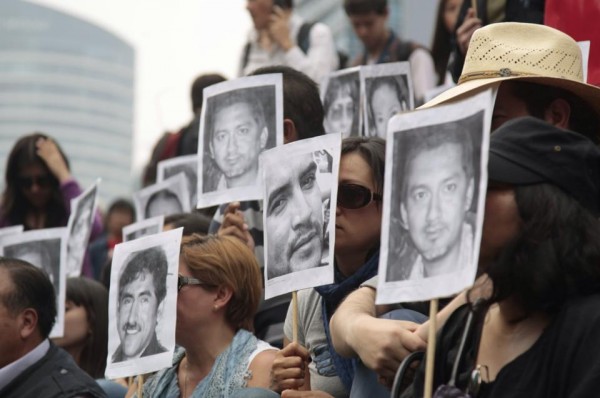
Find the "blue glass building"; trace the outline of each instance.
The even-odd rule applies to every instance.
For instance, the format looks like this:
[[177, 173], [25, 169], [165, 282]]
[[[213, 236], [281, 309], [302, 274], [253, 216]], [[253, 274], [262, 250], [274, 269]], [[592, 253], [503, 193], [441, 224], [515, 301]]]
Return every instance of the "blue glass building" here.
[[134, 51], [132, 46], [113, 34], [95, 25], [75, 17], [41, 6], [17, 0], [1, 0], [0, 5], [0, 111], [0, 172], [3, 177], [7, 155], [18, 137], [36, 131], [45, 132], [57, 139], [69, 157], [72, 171], [84, 189], [100, 177], [102, 181], [100, 188], [101, 202], [106, 203], [117, 196], [129, 195], [131, 191], [134, 85]]

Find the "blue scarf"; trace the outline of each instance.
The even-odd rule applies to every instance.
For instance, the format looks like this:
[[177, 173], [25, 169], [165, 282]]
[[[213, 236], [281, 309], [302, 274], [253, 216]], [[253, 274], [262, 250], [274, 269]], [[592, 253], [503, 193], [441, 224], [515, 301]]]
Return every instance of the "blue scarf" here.
[[339, 355], [334, 349], [331, 340], [331, 335], [329, 327], [329, 321], [335, 310], [343, 299], [350, 293], [355, 290], [364, 282], [377, 274], [379, 261], [379, 249], [353, 274], [345, 280], [343, 274], [335, 267], [335, 283], [314, 288], [322, 298], [322, 317], [329, 351], [338, 376], [342, 381], [347, 390], [350, 391], [354, 374], [354, 363], [352, 359], [344, 358]]
[[[253, 334], [241, 328], [236, 334], [228, 348], [217, 357], [209, 374], [197, 385], [193, 388], [192, 398], [209, 397], [230, 397], [235, 391], [246, 387], [246, 383], [249, 376], [248, 372], [248, 361], [250, 354], [257, 348], [257, 339]], [[177, 383], [177, 372], [178, 366], [186, 353], [181, 347], [175, 350], [173, 366], [159, 372], [144, 385], [143, 396], [148, 397], [175, 398], [180, 396], [180, 389]]]

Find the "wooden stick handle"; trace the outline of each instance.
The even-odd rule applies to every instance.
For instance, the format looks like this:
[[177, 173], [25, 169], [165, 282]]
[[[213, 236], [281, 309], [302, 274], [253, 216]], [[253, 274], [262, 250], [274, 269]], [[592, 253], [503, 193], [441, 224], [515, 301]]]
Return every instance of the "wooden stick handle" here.
[[432, 299], [430, 302], [429, 327], [428, 334], [428, 339], [426, 355], [426, 368], [424, 392], [424, 398], [431, 398], [432, 396], [433, 381], [435, 358], [436, 340], [436, 332], [437, 326], [436, 317], [438, 310], [438, 299]]
[[476, 19], [478, 17], [477, 0], [471, 0], [471, 5], [474, 11]]
[[138, 385], [137, 386], [137, 398], [142, 398], [143, 386], [144, 382], [143, 377], [144, 379], [143, 375], [138, 375], [137, 378]]
[[297, 291], [293, 291], [292, 294], [292, 311], [293, 315], [292, 322], [292, 329], [293, 327], [292, 334], [293, 338], [292, 341], [297, 343], [298, 339], [298, 310], [297, 295]]

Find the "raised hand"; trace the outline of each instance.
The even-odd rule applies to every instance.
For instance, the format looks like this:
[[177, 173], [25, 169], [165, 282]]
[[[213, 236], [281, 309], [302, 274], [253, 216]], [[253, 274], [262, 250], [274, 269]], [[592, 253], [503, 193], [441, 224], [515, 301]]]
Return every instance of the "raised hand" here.
[[36, 143], [37, 153], [43, 160], [46, 164], [54, 176], [62, 183], [71, 178], [71, 174], [68, 168], [65, 160], [59, 150], [55, 142], [49, 138], [40, 138]]

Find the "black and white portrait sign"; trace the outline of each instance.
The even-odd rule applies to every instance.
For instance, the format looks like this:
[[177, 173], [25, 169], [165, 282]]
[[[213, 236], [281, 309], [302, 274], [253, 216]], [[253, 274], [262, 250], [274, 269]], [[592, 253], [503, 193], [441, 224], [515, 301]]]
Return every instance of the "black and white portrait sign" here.
[[77, 277], [81, 275], [82, 267], [87, 246], [90, 237], [93, 221], [96, 213], [99, 179], [92, 186], [71, 201], [71, 213], [68, 223], [67, 256], [66, 269], [67, 277]]
[[183, 173], [187, 183], [188, 191], [190, 198], [189, 203], [190, 209], [195, 208], [197, 203], [198, 165], [198, 155], [188, 155], [186, 156], [181, 156], [161, 161], [157, 165], [157, 181], [160, 182], [179, 173]]
[[337, 188], [341, 147], [341, 134], [328, 134], [323, 136], [302, 140], [269, 150], [260, 157], [264, 167], [264, 198], [263, 222], [265, 242], [265, 299], [293, 291], [326, 284], [333, 283], [333, 251], [335, 239], [334, 217], [337, 200]]
[[66, 291], [66, 248], [67, 228], [63, 227], [27, 231], [19, 234], [11, 234], [0, 237], [0, 256], [19, 259], [27, 262], [45, 271], [54, 287], [56, 298], [57, 317], [56, 322], [50, 334], [51, 338], [62, 337], [64, 332], [64, 322]]
[[115, 247], [110, 278], [109, 305], [109, 330], [108, 353], [106, 374], [107, 378], [125, 377], [152, 372], [171, 366], [175, 343], [175, 334], [177, 299], [177, 282], [180, 246], [183, 228], [177, 229], [119, 244]]
[[382, 64], [370, 65], [361, 67], [360, 72], [361, 86], [363, 90], [363, 108], [365, 132], [365, 136], [376, 136], [386, 139], [387, 126], [391, 117], [399, 113], [414, 109], [414, 101], [413, 86], [409, 62], [398, 62]]
[[24, 230], [24, 226], [22, 225], [14, 225], [16, 226], [12, 226], [0, 228], [0, 237], [16, 234], [21, 234]]
[[213, 85], [204, 90], [204, 101], [201, 116], [198, 154], [199, 158], [198, 183], [198, 209], [235, 200], [253, 200], [262, 198], [259, 157], [262, 152], [283, 143], [283, 90], [281, 73], [240, 78]]
[[345, 137], [362, 135], [362, 115], [360, 105], [361, 101], [360, 76], [360, 67], [355, 67], [334, 72], [325, 78], [321, 85], [321, 97], [325, 113], [324, 122], [324, 128], [327, 133], [340, 133]]
[[124, 242], [155, 234], [159, 233], [163, 231], [164, 223], [164, 216], [160, 215], [161, 216], [152, 217], [123, 227], [122, 233]]
[[473, 284], [476, 273], [487, 183], [487, 164], [493, 97], [492, 89], [456, 103], [395, 116], [390, 122], [386, 151], [386, 164], [382, 232], [377, 303], [413, 302], [452, 295]]
[[189, 201], [188, 183], [183, 173], [179, 173], [154, 184], [149, 186], [133, 194], [133, 199], [136, 211], [136, 220], [143, 220], [161, 215], [166, 216], [179, 213], [191, 212]]

